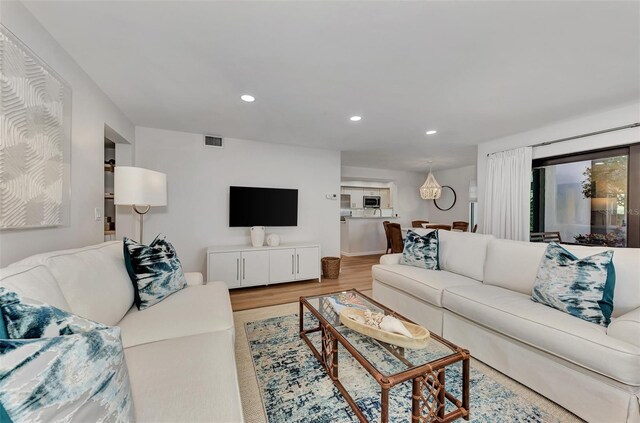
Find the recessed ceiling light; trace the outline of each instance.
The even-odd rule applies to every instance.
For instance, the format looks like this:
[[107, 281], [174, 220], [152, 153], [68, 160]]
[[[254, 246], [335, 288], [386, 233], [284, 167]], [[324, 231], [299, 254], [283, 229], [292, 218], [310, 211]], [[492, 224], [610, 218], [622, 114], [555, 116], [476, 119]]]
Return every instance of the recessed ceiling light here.
[[241, 100], [242, 100], [246, 102], [253, 102], [255, 101], [255, 97], [251, 95], [245, 94], [240, 96]]
[[349, 118], [351, 119], [349, 120], [356, 122], [361, 120], [363, 118], [360, 116], [353, 116]]
[[430, 130], [426, 131], [427, 136], [428, 135], [432, 135], [437, 133], [437, 131], [435, 130]]
[[599, 162], [595, 162], [595, 165], [604, 165], [604, 162], [600, 161]]

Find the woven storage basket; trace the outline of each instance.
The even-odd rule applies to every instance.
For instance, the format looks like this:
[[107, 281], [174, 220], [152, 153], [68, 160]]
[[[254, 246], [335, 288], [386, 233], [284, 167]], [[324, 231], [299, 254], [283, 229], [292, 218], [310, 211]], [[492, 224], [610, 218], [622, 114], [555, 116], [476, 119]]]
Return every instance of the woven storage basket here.
[[329, 279], [337, 279], [339, 275], [340, 269], [340, 257], [325, 257], [321, 259], [323, 277]]

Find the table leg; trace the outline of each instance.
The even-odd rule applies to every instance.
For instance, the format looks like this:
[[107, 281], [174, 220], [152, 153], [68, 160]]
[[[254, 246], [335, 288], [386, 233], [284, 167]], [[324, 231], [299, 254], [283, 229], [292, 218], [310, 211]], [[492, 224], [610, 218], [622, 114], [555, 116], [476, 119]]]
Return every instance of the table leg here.
[[302, 333], [304, 329], [303, 312], [303, 304], [301, 300], [299, 303], [299, 332]]
[[383, 388], [382, 386], [381, 391], [381, 409], [380, 422], [383, 423], [387, 423], [389, 418], [389, 414], [388, 410], [389, 406], [388, 401], [389, 403], [389, 389], [387, 388]]
[[468, 412], [464, 417], [465, 420], [470, 420], [469, 403], [470, 402], [469, 397], [470, 365], [470, 360], [467, 356], [463, 361], [462, 365], [463, 369], [463, 375], [462, 398], [462, 407]]

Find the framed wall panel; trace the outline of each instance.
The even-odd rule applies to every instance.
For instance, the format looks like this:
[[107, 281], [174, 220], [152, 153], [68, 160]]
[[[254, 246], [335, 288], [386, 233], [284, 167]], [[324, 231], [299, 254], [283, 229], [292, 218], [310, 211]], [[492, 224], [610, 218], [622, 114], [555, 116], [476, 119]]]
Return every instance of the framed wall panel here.
[[0, 229], [23, 229], [69, 225], [71, 145], [71, 87], [51, 68], [4, 26], [0, 24]]

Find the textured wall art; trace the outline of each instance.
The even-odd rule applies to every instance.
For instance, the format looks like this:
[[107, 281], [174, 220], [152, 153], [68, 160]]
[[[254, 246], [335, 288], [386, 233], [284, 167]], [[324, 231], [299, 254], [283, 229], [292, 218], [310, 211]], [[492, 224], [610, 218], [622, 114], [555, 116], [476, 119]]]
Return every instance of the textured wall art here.
[[69, 215], [70, 189], [71, 108], [71, 90], [68, 84], [5, 27], [0, 24], [0, 229], [27, 228], [68, 225]]

